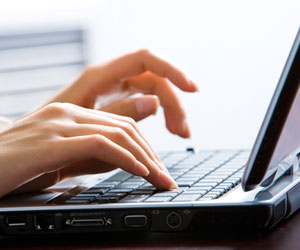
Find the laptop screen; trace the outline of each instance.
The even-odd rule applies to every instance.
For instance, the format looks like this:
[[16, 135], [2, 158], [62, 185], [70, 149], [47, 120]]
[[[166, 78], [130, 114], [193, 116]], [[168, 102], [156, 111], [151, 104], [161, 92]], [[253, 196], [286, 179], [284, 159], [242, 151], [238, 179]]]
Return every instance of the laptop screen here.
[[286, 63], [265, 117], [246, 166], [242, 182], [242, 186], [245, 191], [254, 189], [257, 185], [264, 186], [269, 186], [278, 176], [291, 167], [295, 158], [300, 151], [300, 67], [300, 28]]

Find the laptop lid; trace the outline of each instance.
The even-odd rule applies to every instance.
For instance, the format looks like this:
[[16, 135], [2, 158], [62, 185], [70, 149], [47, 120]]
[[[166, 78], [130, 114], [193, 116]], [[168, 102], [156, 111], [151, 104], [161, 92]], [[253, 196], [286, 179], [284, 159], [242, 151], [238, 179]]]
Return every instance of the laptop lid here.
[[300, 151], [300, 92], [299, 88], [300, 82], [300, 28], [295, 40], [282, 73], [278, 84], [269, 106], [246, 166], [242, 181], [242, 186], [245, 191], [251, 190], [258, 186], [268, 186], [271, 184], [295, 164], [295, 159], [298, 166]]

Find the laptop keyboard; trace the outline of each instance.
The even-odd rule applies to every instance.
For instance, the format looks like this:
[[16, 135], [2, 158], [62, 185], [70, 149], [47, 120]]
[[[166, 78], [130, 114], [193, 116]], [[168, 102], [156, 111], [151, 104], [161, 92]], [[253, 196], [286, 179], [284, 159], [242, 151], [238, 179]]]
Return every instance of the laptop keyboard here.
[[132, 203], [143, 202], [147, 203], [164, 202], [176, 202], [205, 201], [219, 198], [239, 184], [244, 170], [244, 166], [248, 158], [249, 151], [202, 151], [196, 152], [190, 151], [186, 151], [161, 152], [159, 155], [163, 162], [178, 185], [179, 188], [175, 190], [165, 191], [158, 190], [148, 182], [140, 177], [132, 175], [126, 172], [119, 172], [111, 177], [73, 196], [68, 197], [64, 202], [66, 204], [87, 204], [91, 203], [95, 204], [112, 203]]

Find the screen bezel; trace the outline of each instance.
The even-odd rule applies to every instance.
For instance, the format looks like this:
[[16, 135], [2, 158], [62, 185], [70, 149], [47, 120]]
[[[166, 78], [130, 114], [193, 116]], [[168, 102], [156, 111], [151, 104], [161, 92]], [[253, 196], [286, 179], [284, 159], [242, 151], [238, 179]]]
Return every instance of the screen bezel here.
[[245, 169], [242, 181], [242, 187], [244, 191], [254, 190], [258, 185], [275, 175], [276, 169], [274, 169], [274, 173], [270, 173], [266, 176], [267, 171], [274, 151], [276, 147], [276, 142], [278, 141], [291, 107], [298, 91], [300, 78], [300, 29], [299, 29], [295, 40], [283, 70], [277, 86], [273, 96], [261, 127], [255, 142]]

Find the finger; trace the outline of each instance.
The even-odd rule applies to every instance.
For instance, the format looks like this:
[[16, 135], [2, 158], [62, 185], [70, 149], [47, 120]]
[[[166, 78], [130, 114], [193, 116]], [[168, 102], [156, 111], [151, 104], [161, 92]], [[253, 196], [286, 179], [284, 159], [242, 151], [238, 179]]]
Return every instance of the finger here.
[[[127, 123], [131, 126], [136, 130], [138, 134], [146, 144], [151, 152], [151, 156], [153, 154], [155, 158], [155, 161], [158, 165], [164, 172], [169, 173], [168, 169], [164, 166], [158, 155], [147, 139], [145, 138], [143, 134], [140, 130], [136, 124], [137, 123], [131, 122], [133, 121], [127, 118], [129, 117], [123, 116], [115, 116], [115, 119], [125, 123]], [[115, 114], [105, 113], [109, 116]]]
[[[190, 92], [194, 92], [198, 90], [197, 85], [192, 81], [187, 78], [181, 71], [171, 64], [164, 60], [152, 54], [149, 50], [143, 49], [136, 52], [125, 55], [119, 58], [114, 60], [106, 65], [106, 71], [102, 72], [103, 82], [108, 84], [112, 82], [123, 80], [139, 75], [145, 72], [149, 71], [157, 75], [168, 79], [179, 88], [184, 91]], [[102, 65], [94, 68], [96, 72], [102, 68]]]
[[103, 111], [112, 113], [123, 116], [127, 116], [132, 118], [136, 121], [142, 120], [143, 119], [153, 114], [155, 114], [159, 105], [159, 100], [157, 96], [153, 95], [145, 95], [140, 97], [134, 98], [127, 98], [122, 100], [103, 107], [100, 109]]
[[[158, 156], [148, 141], [144, 137], [134, 121], [130, 118], [109, 113], [95, 110], [87, 109], [74, 105], [69, 104], [71, 108], [81, 111], [82, 115], [80, 116], [77, 115], [73, 118], [79, 123], [101, 124], [108, 126], [119, 127], [126, 131], [147, 153], [158, 165], [164, 171], [169, 172], [161, 162]], [[91, 116], [87, 116], [88, 113]]]
[[91, 124], [77, 124], [66, 127], [66, 133], [65, 133], [68, 137], [81, 136], [91, 135], [95, 135], [99, 134], [103, 136], [121, 147], [127, 150], [140, 162], [145, 166], [146, 166], [151, 173], [156, 172], [160, 169], [158, 165], [149, 156], [140, 145], [133, 139], [128, 134], [126, 131], [118, 127], [105, 126], [101, 125]]
[[79, 136], [67, 138], [64, 139], [62, 144], [65, 149], [63, 156], [64, 156], [64, 162], [69, 161], [73, 161], [74, 157], [93, 158], [103, 161], [109, 164], [117, 166], [126, 171], [130, 173], [138, 176], [142, 176], [151, 183], [159, 189], [170, 189], [177, 188], [177, 186], [173, 179], [160, 169], [156, 169], [149, 173], [148, 169], [140, 162], [128, 151], [103, 136], [97, 135], [89, 135], [85, 136]]
[[186, 138], [190, 137], [190, 131], [186, 121], [186, 117], [185, 112], [178, 97], [173, 88], [172, 84], [166, 79], [155, 75], [149, 72], [147, 72], [139, 76], [128, 79], [126, 83], [130, 89], [134, 89], [135, 91], [154, 94], [158, 96], [162, 107], [163, 107], [166, 119], [166, 125], [170, 132], [177, 134], [182, 137]]
[[61, 152], [57, 157], [58, 161], [57, 164], [60, 165], [68, 165], [74, 161], [85, 159], [95, 158], [106, 163], [117, 166], [126, 171], [132, 174], [139, 176], [144, 176], [149, 175], [149, 171], [147, 167], [137, 160], [129, 151], [110, 140], [104, 136], [97, 134], [92, 134], [94, 135], [78, 136], [64, 138], [56, 145], [61, 148]]

